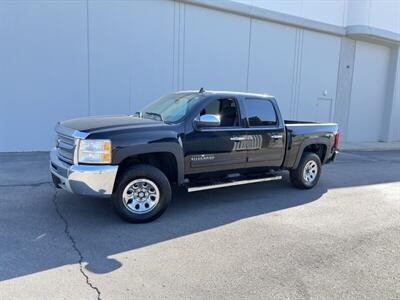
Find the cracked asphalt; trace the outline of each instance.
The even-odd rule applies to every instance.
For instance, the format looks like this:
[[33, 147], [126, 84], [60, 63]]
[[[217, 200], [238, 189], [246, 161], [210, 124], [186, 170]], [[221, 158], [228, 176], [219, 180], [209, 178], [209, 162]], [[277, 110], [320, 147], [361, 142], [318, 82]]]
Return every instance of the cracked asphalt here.
[[57, 194], [58, 190], [55, 190], [53, 198], [53, 202], [55, 206], [55, 209], [58, 215], [65, 225], [64, 230], [64, 232], [68, 238], [71, 242], [72, 247], [75, 251], [77, 254], [79, 258], [78, 265], [79, 263], [79, 270], [85, 279], [86, 284], [97, 293], [97, 298], [101, 300], [101, 294], [98, 288], [99, 287], [94, 286], [92, 282], [90, 281], [89, 276], [85, 270], [84, 271], [83, 261], [84, 259], [82, 253], [78, 247], [75, 240], [70, 231], [69, 225], [68, 221], [61, 212], [59, 206], [57, 202]]
[[164, 215], [153, 223], [136, 225], [124, 223], [113, 212], [109, 200], [75, 196], [54, 188], [49, 182], [48, 165], [48, 153], [0, 153], [0, 299], [206, 299], [237, 298], [256, 299], [400, 299], [400, 151], [341, 153], [335, 163], [324, 167], [319, 185], [312, 190], [302, 191], [292, 188], [287, 180], [189, 194], [181, 190], [175, 190], [174, 202]]

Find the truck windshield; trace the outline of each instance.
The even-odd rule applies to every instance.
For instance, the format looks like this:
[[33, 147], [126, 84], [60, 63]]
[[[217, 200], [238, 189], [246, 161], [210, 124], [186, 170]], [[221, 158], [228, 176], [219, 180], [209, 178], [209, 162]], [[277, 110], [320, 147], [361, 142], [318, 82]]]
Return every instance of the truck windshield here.
[[171, 94], [160, 98], [154, 102], [148, 105], [134, 115], [139, 116], [143, 118], [149, 118], [158, 120], [163, 121], [167, 123], [177, 123], [181, 121], [185, 116], [188, 110], [196, 103], [204, 97], [198, 93], [177, 93], [175, 94]]

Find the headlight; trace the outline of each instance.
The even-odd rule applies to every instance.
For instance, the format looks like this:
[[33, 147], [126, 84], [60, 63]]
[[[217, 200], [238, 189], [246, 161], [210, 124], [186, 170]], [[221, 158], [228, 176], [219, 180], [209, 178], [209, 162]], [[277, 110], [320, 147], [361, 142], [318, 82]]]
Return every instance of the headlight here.
[[79, 150], [78, 159], [79, 163], [83, 163], [104, 164], [111, 163], [111, 140], [92, 140], [80, 140], [79, 146]]

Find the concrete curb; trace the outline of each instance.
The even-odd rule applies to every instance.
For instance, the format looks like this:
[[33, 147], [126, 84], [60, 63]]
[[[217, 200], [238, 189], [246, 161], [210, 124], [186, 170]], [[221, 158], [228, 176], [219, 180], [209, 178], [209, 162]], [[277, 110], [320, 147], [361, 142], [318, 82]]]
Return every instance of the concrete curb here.
[[364, 143], [348, 143], [343, 144], [340, 148], [340, 150], [345, 152], [346, 151], [400, 151], [400, 142], [366, 142]]

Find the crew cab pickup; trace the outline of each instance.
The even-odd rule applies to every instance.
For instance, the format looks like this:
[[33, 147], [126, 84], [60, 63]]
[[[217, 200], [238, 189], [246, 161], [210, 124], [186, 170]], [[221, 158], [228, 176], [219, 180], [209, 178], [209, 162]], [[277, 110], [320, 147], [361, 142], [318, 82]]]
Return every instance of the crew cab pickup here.
[[289, 121], [283, 120], [275, 98], [267, 95], [248, 93], [201, 91], [188, 91], [172, 93], [159, 99], [132, 115], [108, 116], [79, 118], [61, 122], [56, 125], [56, 145], [50, 155], [50, 169], [55, 186], [82, 195], [111, 197], [116, 212], [125, 220], [135, 223], [153, 221], [167, 209], [172, 197], [171, 185], [183, 186], [190, 192], [236, 185], [282, 179], [282, 172], [289, 171], [292, 184], [299, 189], [309, 189], [316, 185], [321, 175], [321, 166], [334, 160], [339, 146], [338, 124]]

